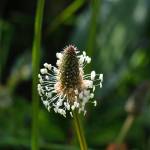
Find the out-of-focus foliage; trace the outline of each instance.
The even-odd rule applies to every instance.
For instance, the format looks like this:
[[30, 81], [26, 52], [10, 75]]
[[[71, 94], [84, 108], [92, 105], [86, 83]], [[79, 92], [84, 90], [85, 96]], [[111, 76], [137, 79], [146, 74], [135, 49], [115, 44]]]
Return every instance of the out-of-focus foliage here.
[[[104, 83], [102, 89], [97, 89], [97, 93], [98, 107], [93, 107], [89, 106], [87, 115], [84, 120], [85, 132], [86, 137], [89, 147], [96, 150], [105, 149], [109, 145], [116, 142], [116, 140], [119, 135], [124, 122], [129, 114], [125, 110], [125, 106], [128, 99], [137, 90], [135, 89], [144, 83], [150, 84], [150, 32], [150, 4], [149, 0], [100, 0], [95, 7], [92, 0], [90, 1], [79, 0], [73, 1], [57, 1], [46, 1], [43, 28], [41, 56], [42, 63], [46, 61], [55, 65], [55, 52], [60, 51], [68, 44], [73, 43], [81, 50], [85, 50], [87, 54], [91, 54], [92, 62], [91, 67], [99, 73], [104, 73]], [[0, 2], [1, 13], [0, 17], [0, 136], [0, 149], [30, 149], [31, 125], [32, 120], [31, 115], [31, 76], [32, 72], [31, 65], [31, 49], [33, 37], [33, 23], [36, 1], [25, 1], [19, 2], [16, 0], [14, 2], [2, 0]], [[65, 119], [52, 112], [48, 113], [41, 104], [39, 116], [40, 145], [41, 149], [68, 149], [73, 150], [79, 149], [75, 146], [76, 141], [72, 127], [71, 118]], [[134, 121], [124, 140], [124, 144], [126, 144], [129, 149], [150, 150], [150, 95], [142, 96], [143, 106], [143, 110], [139, 115], [135, 117]], [[94, 27], [96, 31], [92, 39], [89, 37]], [[89, 41], [93, 45], [92, 54], [89, 49]], [[93, 16], [95, 8], [98, 10]], [[96, 20], [94, 24], [90, 21]], [[68, 16], [66, 17], [66, 12], [67, 10]], [[149, 93], [150, 89], [146, 91]], [[91, 42], [88, 40], [94, 40]]]

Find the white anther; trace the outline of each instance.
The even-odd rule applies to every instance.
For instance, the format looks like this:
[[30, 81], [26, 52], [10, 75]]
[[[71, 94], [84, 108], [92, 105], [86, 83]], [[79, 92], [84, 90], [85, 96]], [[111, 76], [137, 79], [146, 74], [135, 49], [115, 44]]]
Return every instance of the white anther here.
[[84, 50], [83, 52], [83, 56], [86, 56], [86, 52]]
[[38, 77], [39, 79], [42, 78], [40, 74], [38, 74]]
[[100, 73], [99, 78], [101, 81], [102, 83], [103, 81], [103, 74], [101, 74]]
[[71, 111], [70, 114], [72, 118], [73, 116], [73, 115]]
[[57, 104], [58, 107], [62, 106], [62, 102], [60, 101], [58, 101]]
[[92, 92], [90, 95], [91, 100], [93, 97], [94, 99], [94, 94]]
[[47, 73], [47, 69], [45, 68], [41, 68], [43, 69], [40, 69], [41, 74], [46, 74]]
[[52, 68], [51, 64], [45, 63], [44, 62], [44, 67], [48, 69], [49, 70], [51, 70], [51, 66]]
[[50, 98], [52, 97], [52, 94], [53, 93], [50, 92], [46, 93], [46, 95], [49, 99]]
[[96, 100], [93, 102], [94, 106], [97, 106], [97, 101]]
[[56, 65], [59, 66], [60, 66], [61, 62], [60, 60], [57, 60]]
[[91, 80], [94, 80], [96, 75], [95, 71], [92, 71], [91, 74]]
[[84, 113], [84, 117], [86, 115], [87, 111], [85, 109]]
[[84, 58], [82, 54], [79, 60], [79, 63], [82, 64], [83, 64], [84, 60]]
[[47, 102], [49, 101], [43, 101], [43, 104], [47, 107], [49, 103]]
[[87, 84], [88, 88], [92, 88], [93, 86], [93, 81], [90, 81], [89, 79], [88, 86]]
[[102, 88], [102, 83], [100, 82], [99, 86], [100, 84], [100, 88]]
[[88, 64], [91, 62], [91, 58], [88, 56], [86, 56], [86, 60]]
[[51, 108], [49, 105], [48, 108], [49, 113]]
[[56, 57], [59, 59], [61, 59], [63, 55], [62, 53], [56, 53]]
[[74, 104], [73, 106], [72, 104], [71, 109], [74, 110], [75, 108]]
[[49, 76], [47, 74], [45, 77], [46, 80], [49, 80]]

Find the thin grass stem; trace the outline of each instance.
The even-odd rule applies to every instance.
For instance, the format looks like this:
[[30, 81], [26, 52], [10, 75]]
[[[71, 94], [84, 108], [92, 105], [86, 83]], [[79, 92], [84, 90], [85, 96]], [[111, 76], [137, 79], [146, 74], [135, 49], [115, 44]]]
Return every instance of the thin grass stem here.
[[38, 121], [39, 103], [39, 97], [37, 91], [38, 76], [40, 60], [40, 56], [41, 40], [41, 31], [42, 25], [43, 13], [45, 0], [38, 0], [37, 3], [36, 14], [35, 18], [34, 31], [34, 35], [32, 51], [32, 72], [33, 70], [32, 77], [32, 133], [31, 144], [32, 150], [37, 150], [39, 149], [38, 140]]

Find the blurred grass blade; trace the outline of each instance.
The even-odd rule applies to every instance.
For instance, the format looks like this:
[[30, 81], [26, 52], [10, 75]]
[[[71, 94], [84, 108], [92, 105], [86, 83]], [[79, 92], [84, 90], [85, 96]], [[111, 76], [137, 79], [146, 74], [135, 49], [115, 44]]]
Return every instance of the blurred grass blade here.
[[33, 113], [32, 120], [33, 118], [32, 129], [32, 150], [37, 150], [39, 149], [38, 142], [38, 119], [39, 103], [39, 99], [37, 91], [38, 76], [40, 60], [40, 56], [41, 40], [41, 35], [42, 21], [43, 17], [44, 3], [46, 1], [42, 0], [38, 0], [37, 3], [36, 13], [35, 20], [34, 38], [32, 52], [32, 68], [33, 72], [32, 77], [32, 99]]
[[59, 26], [60, 25], [69, 18], [80, 8], [81, 8], [81, 7], [84, 3], [85, 0], [75, 0], [74, 2], [70, 4], [67, 8], [60, 13], [52, 23], [50, 27], [50, 28], [47, 29], [47, 33], [49, 33], [57, 29]]
[[119, 144], [119, 147], [121, 143], [122, 144], [124, 140], [127, 135], [127, 134], [133, 123], [135, 119], [135, 116], [131, 115], [128, 115], [127, 119], [126, 119], [120, 132], [118, 137], [117, 138], [116, 143]]
[[13, 26], [7, 22], [6, 22], [2, 20], [0, 20], [0, 78], [1, 80], [2, 72], [2, 71], [5, 66], [8, 56], [9, 52], [12, 39], [13, 31]]
[[31, 74], [32, 70], [31, 72], [31, 53], [28, 51], [24, 53], [19, 56], [16, 61], [13, 65], [11, 71], [9, 78], [8, 76], [7, 84], [6, 84], [10, 92], [13, 93], [13, 92], [16, 88], [19, 83], [20, 82], [26, 80], [28, 80], [31, 76], [32, 72]]
[[[91, 1], [92, 13], [90, 21], [89, 32], [87, 44], [87, 51], [88, 55], [92, 57], [94, 52], [94, 50], [96, 43], [96, 35], [97, 21], [98, 17], [97, 17], [99, 10], [99, 5], [100, 1], [96, 0], [93, 0]], [[91, 63], [90, 66], [88, 67], [91, 67]], [[92, 69], [90, 68], [89, 68], [90, 70]]]

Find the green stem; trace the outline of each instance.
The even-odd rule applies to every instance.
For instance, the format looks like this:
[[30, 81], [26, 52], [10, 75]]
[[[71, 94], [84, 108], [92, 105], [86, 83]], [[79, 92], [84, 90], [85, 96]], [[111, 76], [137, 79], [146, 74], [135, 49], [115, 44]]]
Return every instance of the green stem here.
[[32, 140], [31, 142], [32, 150], [37, 150], [39, 149], [38, 142], [38, 121], [39, 103], [39, 97], [37, 91], [38, 76], [40, 60], [40, 56], [41, 40], [42, 21], [43, 17], [44, 3], [46, 1], [42, 0], [38, 0], [37, 3], [36, 14], [35, 18], [34, 31], [34, 36], [32, 52], [32, 68], [33, 72], [32, 77], [32, 104], [33, 110], [32, 115], [33, 119], [32, 126]]
[[81, 150], [87, 150], [88, 149], [87, 146], [86, 141], [84, 136], [84, 132], [82, 127], [78, 113], [76, 112], [77, 111], [73, 112], [73, 117], [74, 121], [73, 119], [74, 123], [74, 124], [76, 131], [80, 146]]

